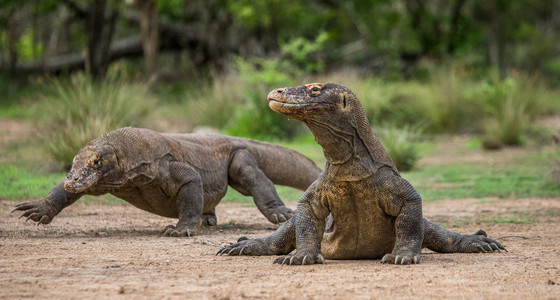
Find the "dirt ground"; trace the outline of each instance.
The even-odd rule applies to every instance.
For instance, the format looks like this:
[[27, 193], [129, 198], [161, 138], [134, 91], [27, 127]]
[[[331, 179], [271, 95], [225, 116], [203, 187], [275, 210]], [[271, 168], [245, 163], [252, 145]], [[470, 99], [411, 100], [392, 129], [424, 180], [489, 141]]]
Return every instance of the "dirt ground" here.
[[[165, 299], [186, 298], [209, 299], [237, 299], [241, 298], [306, 299], [437, 298], [512, 299], [560, 299], [560, 203], [559, 199], [504, 200], [500, 199], [465, 199], [424, 203], [424, 216], [460, 233], [473, 233], [481, 227], [507, 247], [509, 252], [486, 254], [440, 254], [424, 250], [421, 264], [412, 266], [383, 265], [377, 260], [328, 261], [325, 265], [301, 266], [281, 266], [272, 264], [273, 257], [232, 257], [215, 255], [220, 246], [236, 241], [239, 236], [257, 237], [269, 234], [276, 226], [268, 223], [255, 207], [236, 203], [221, 203], [216, 210], [220, 226], [203, 228], [200, 235], [192, 238], [174, 238], [157, 236], [160, 229], [176, 221], [147, 213], [130, 205], [104, 206], [85, 204], [81, 200], [64, 210], [51, 224], [37, 228], [34, 224], [17, 219], [18, 213], [9, 214], [15, 202], [0, 201], [0, 299], [31, 298], [70, 298]], [[497, 218], [506, 218], [523, 215], [528, 222], [521, 224], [495, 222]], [[293, 209], [296, 203], [287, 203]]]

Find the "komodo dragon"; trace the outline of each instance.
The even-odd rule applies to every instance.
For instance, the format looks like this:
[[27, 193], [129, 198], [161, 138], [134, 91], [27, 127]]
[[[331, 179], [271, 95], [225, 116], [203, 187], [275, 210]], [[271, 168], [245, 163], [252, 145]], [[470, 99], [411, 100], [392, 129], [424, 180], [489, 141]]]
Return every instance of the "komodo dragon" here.
[[339, 84], [329, 83], [325, 84], [309, 84], [297, 87], [276, 89], [267, 96], [272, 110], [303, 121], [311, 130], [318, 144], [322, 146], [326, 162], [325, 169], [318, 179], [308, 188], [299, 201], [293, 217], [270, 235], [260, 239], [240, 238], [237, 243], [220, 249], [217, 254], [242, 255], [286, 255], [297, 249], [291, 256], [276, 258], [273, 263], [295, 265], [325, 263], [324, 259], [380, 259], [384, 263], [404, 264], [419, 263], [421, 250], [425, 247], [437, 252], [491, 252], [505, 248], [501, 243], [487, 237], [485, 232], [480, 230], [473, 235], [463, 235], [449, 231], [423, 218], [421, 197], [409, 183], [401, 177], [390, 157], [379, 141], [372, 133], [362, 106], [356, 96], [347, 88]]
[[24, 211], [22, 217], [47, 225], [61, 210], [70, 205], [84, 195], [100, 195], [109, 193], [128, 202], [141, 209], [164, 217], [179, 218], [177, 226], [168, 225], [162, 233], [169, 236], [191, 236], [196, 234], [201, 224], [216, 225], [215, 207], [226, 193], [228, 185], [246, 196], [252, 195], [257, 207], [271, 223], [283, 223], [294, 213], [282, 203], [274, 187], [274, 183], [304, 190], [317, 179], [321, 171], [311, 160], [296, 152], [280, 146], [248, 139], [218, 135], [172, 134], [159, 133], [151, 130], [127, 127], [115, 130], [89, 142], [74, 158], [72, 167], [65, 180], [54, 187], [46, 198], [39, 201], [19, 204], [13, 211]]

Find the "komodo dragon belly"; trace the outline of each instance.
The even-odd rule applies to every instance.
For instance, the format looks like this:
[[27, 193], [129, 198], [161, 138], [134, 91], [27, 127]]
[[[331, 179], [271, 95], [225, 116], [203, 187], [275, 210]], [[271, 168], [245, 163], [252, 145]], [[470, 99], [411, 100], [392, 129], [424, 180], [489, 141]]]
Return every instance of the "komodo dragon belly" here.
[[[110, 192], [115, 196], [124, 200], [138, 208], [161, 216], [173, 218], [178, 218], [177, 193], [184, 183], [180, 182], [173, 182], [170, 178], [164, 181], [156, 179], [146, 182], [135, 178], [120, 189]], [[223, 170], [213, 168], [212, 172], [205, 170], [199, 171], [202, 180], [203, 188], [203, 196], [204, 202], [203, 213], [210, 213], [227, 192], [227, 173]]]
[[328, 183], [328, 189], [323, 191], [334, 219], [334, 223], [324, 236], [322, 243], [322, 252], [325, 258], [330, 259], [379, 259], [392, 251], [395, 241], [395, 218], [388, 215], [381, 209], [379, 194], [367, 179], [359, 181]]
[[150, 184], [139, 187], [133, 187], [119, 190], [119, 191], [110, 193], [115, 196], [124, 200], [138, 208], [161, 216], [173, 218], [178, 218], [178, 211], [175, 197], [170, 197], [157, 185]]

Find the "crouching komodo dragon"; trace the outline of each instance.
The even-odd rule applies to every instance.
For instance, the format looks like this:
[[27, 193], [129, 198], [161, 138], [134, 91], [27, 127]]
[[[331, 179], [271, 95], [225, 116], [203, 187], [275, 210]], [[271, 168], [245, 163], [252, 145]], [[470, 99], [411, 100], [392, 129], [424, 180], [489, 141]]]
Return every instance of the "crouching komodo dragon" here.
[[217, 221], [214, 208], [226, 193], [228, 184], [244, 195], [253, 196], [255, 204], [271, 223], [283, 223], [292, 216], [293, 211], [285, 206], [276, 192], [274, 183], [304, 190], [319, 176], [320, 170], [311, 160], [296, 152], [280, 146], [247, 139], [217, 135], [165, 134], [146, 129], [132, 128], [121, 128], [93, 140], [80, 150], [74, 159], [72, 167], [65, 180], [54, 187], [45, 199], [35, 202], [18, 204], [13, 211], [24, 211], [22, 217], [47, 225], [61, 210], [70, 205], [84, 195], [100, 195], [109, 193], [128, 202], [141, 209], [164, 217], [179, 218], [177, 226], [168, 225], [162, 233], [171, 236], [188, 236], [195, 235], [201, 224], [215, 225]]
[[305, 264], [324, 263], [324, 259], [380, 259], [384, 263], [405, 264], [418, 263], [423, 246], [438, 252], [491, 252], [506, 248], [498, 242], [487, 237], [485, 232], [480, 230], [473, 235], [464, 235], [451, 232], [423, 218], [421, 198], [412, 186], [401, 177], [390, 157], [379, 141], [372, 133], [364, 111], [358, 99], [350, 90], [339, 84], [309, 84], [298, 87], [277, 89], [268, 94], [269, 106], [275, 111], [300, 120], [308, 126], [323, 149], [326, 162], [324, 171], [302, 196], [293, 217], [270, 235], [261, 239], [240, 238], [235, 244], [222, 248], [217, 254], [242, 255], [284, 255], [296, 250], [290, 257], [278, 257], [274, 262], [284, 264]]

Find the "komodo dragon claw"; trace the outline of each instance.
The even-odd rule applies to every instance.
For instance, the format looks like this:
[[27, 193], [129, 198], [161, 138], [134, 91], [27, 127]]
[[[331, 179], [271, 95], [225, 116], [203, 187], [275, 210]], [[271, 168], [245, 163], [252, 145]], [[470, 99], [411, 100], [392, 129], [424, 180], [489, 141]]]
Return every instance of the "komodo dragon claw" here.
[[321, 264], [325, 264], [324, 256], [320, 253], [316, 254], [310, 251], [297, 251], [294, 255], [286, 257], [280, 257], [276, 258], [273, 262], [274, 264], [287, 265], [302, 265]]
[[37, 225], [42, 224], [48, 224], [52, 221], [52, 217], [49, 215], [51, 212], [47, 210], [44, 204], [40, 201], [37, 202], [23, 203], [16, 205], [14, 209], [10, 212], [12, 213], [16, 211], [21, 211], [25, 212], [17, 219], [19, 219], [26, 217], [25, 223], [31, 219], [36, 222], [38, 222]]
[[168, 225], [160, 232], [160, 236], [181, 237], [190, 237], [196, 235], [196, 229], [185, 228], [181, 229], [180, 229], [173, 225]]

